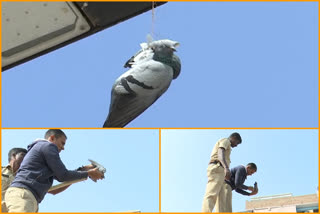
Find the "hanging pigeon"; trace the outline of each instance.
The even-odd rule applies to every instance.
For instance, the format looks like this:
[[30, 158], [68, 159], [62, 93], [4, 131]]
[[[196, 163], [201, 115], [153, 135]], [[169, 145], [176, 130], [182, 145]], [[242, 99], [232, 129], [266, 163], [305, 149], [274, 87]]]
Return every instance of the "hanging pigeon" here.
[[119, 77], [115, 82], [112, 88], [111, 95], [111, 102], [108, 115], [103, 127], [124, 127], [143, 112], [150, 106], [169, 88], [171, 81], [179, 76], [181, 68], [180, 58], [174, 54], [179, 43], [175, 41], [168, 40], [166, 39], [141, 44], [142, 49], [127, 61], [124, 67], [129, 67], [130, 69]]

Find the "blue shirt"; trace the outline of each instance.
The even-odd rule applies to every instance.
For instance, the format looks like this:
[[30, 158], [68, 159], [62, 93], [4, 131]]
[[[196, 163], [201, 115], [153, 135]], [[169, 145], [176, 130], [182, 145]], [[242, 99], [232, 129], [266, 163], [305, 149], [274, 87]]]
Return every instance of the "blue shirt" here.
[[20, 167], [13, 182], [12, 181], [11, 187], [16, 187], [25, 188], [31, 191], [39, 203], [41, 202], [51, 186], [53, 182], [53, 178], [61, 182], [65, 181], [69, 181], [88, 177], [88, 172], [84, 171], [71, 171], [66, 169], [60, 158], [58, 148], [55, 144], [45, 140], [37, 140], [28, 146], [28, 151], [22, 162]]
[[243, 195], [250, 195], [250, 193], [246, 191], [243, 191], [248, 189], [248, 186], [244, 185], [245, 179], [246, 181], [247, 175], [246, 168], [242, 165], [240, 165], [231, 169], [231, 176], [230, 181], [225, 180], [225, 182], [229, 184], [231, 186], [232, 190], [234, 190], [239, 193]]

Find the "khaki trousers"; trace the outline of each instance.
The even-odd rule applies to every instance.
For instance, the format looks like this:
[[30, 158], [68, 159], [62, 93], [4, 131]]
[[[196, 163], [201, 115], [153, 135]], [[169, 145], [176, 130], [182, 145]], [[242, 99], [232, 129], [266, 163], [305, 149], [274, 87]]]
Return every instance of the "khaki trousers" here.
[[227, 212], [231, 213], [232, 211], [232, 189], [230, 185], [226, 183], [224, 183], [220, 192], [220, 193], [216, 202], [215, 209], [216, 212]]
[[5, 202], [9, 213], [12, 212], [22, 212], [20, 213], [29, 212], [38, 212], [38, 203], [32, 192], [26, 189], [22, 188], [13, 187], [9, 187], [5, 195]]
[[[5, 201], [2, 201], [1, 206], [1, 212], [3, 213], [7, 213], [8, 212]], [[4, 200], [4, 199], [3, 198], [3, 200]]]
[[221, 190], [224, 183], [225, 176], [224, 172], [224, 168], [218, 164], [209, 164], [208, 168], [207, 169], [208, 182], [206, 188], [206, 190], [202, 205], [202, 212], [206, 212], [207, 213], [212, 212], [213, 209], [216, 203], [216, 201], [219, 196]]

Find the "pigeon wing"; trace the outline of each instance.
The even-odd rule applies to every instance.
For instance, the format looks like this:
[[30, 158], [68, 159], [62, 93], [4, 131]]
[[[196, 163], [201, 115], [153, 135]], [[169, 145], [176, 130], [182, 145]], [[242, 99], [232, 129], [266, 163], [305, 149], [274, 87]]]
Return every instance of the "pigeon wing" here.
[[125, 68], [131, 68], [131, 65], [135, 63], [135, 59], [138, 55], [142, 53], [143, 51], [141, 48], [137, 53], [130, 58], [124, 65]]
[[139, 51], [126, 62], [124, 66], [126, 68], [131, 68], [135, 65], [149, 60], [152, 59], [154, 53], [153, 52], [151, 49], [140, 49]]
[[103, 126], [104, 128], [109, 127], [123, 127], [133, 120], [146, 110], [150, 106], [167, 90], [169, 86], [164, 90], [158, 92], [155, 96], [151, 97], [147, 97], [141, 96], [134, 94], [115, 94], [115, 92], [112, 93], [112, 99], [108, 116]]

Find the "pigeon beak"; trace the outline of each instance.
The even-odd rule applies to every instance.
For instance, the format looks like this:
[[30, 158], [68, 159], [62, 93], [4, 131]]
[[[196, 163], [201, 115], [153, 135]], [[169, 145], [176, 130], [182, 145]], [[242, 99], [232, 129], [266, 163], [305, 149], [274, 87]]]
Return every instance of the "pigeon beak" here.
[[175, 52], [177, 52], [176, 48], [179, 47], [180, 44], [177, 42], [176, 41], [174, 45], [173, 43], [173, 46], [170, 48]]

